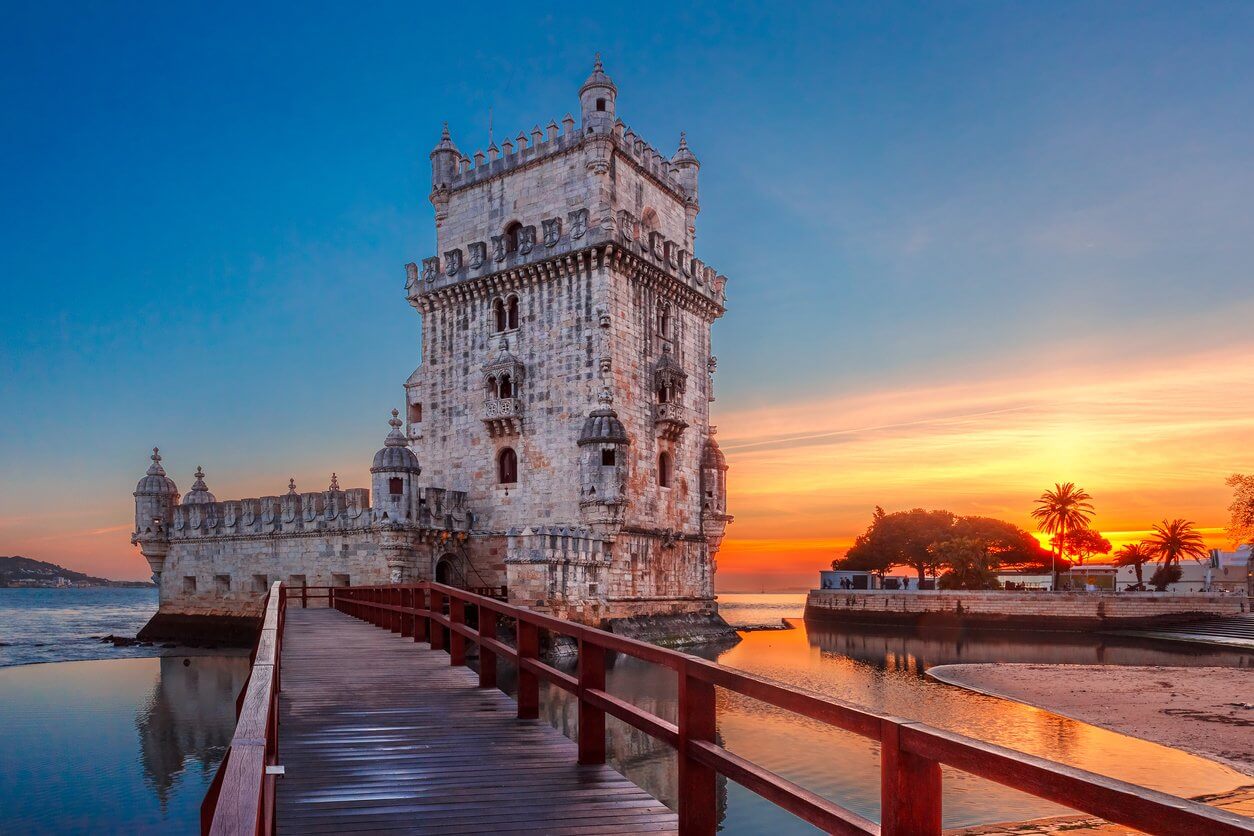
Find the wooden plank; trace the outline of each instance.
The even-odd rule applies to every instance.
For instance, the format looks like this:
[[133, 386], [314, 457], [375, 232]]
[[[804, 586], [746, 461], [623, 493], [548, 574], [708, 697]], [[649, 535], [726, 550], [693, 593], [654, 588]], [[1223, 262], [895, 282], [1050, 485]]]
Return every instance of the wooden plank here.
[[[542, 720], [517, 720], [514, 701], [498, 690], [480, 687], [480, 677], [468, 668], [451, 666], [445, 653], [332, 609], [288, 610], [283, 647], [284, 690], [280, 695], [280, 760], [286, 771], [277, 788], [278, 826], [283, 833], [355, 833], [397, 831], [440, 834], [517, 832], [526, 834], [677, 833], [676, 815], [605, 763], [578, 764], [579, 747]], [[537, 651], [534, 631], [524, 631], [523, 658]], [[491, 639], [497, 651], [514, 650]]]

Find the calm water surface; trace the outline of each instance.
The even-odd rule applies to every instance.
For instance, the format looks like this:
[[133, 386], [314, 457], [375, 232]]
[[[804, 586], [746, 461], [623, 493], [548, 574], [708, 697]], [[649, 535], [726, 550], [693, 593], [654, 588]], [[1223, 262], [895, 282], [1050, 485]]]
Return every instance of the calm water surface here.
[[[246, 657], [188, 655], [156, 648], [116, 649], [89, 639], [92, 635], [133, 633], [156, 607], [151, 590], [0, 590], [0, 641], [6, 642], [0, 681], [0, 831], [81, 832], [194, 832], [199, 805], [234, 728], [233, 702], [247, 674]], [[793, 617], [798, 630], [747, 633], [738, 645], [697, 651], [707, 658], [867, 706], [1184, 796], [1224, 790], [1250, 781], [1222, 765], [1018, 704], [931, 682], [923, 674], [932, 665], [959, 662], [1029, 662], [1254, 666], [1251, 655], [1174, 644], [1075, 634], [959, 633], [865, 630], [801, 623], [804, 595], [723, 595], [720, 609], [732, 624], [766, 624]], [[871, 818], [878, 818], [878, 753], [874, 743], [719, 690], [719, 733], [726, 747]], [[956, 826], [1063, 813], [1058, 807], [969, 776], [945, 771], [945, 825]], [[611, 718], [609, 724], [611, 758], [628, 776], [673, 806], [676, 798], [674, 755], [665, 747]], [[608, 673], [608, 690], [673, 722], [676, 714], [676, 686], [672, 672], [620, 657]], [[725, 833], [812, 833], [812, 829], [734, 784], [721, 786]], [[575, 731], [576, 707], [564, 692], [548, 689], [542, 702], [549, 721], [570, 735]], [[22, 664], [85, 655], [113, 661]], [[119, 654], [157, 653], [179, 654], [156, 658], [113, 658]]]
[[[805, 595], [722, 595], [719, 609], [732, 624], [760, 624], [795, 615], [796, 630], [747, 633], [734, 648], [696, 652], [719, 662], [856, 703], [873, 710], [917, 720], [1117, 778], [1186, 796], [1225, 790], [1250, 783], [1250, 779], [1221, 764], [1002, 699], [980, 695], [928, 680], [923, 672], [933, 665], [963, 662], [1043, 662], [1073, 664], [1210, 665], [1254, 667], [1254, 656], [1172, 643], [1078, 634], [954, 633], [853, 630], [843, 626], [807, 625], [800, 619]], [[718, 689], [719, 732], [725, 747], [867, 817], [879, 819], [878, 747], [876, 743]], [[1060, 814], [1068, 810], [990, 782], [945, 769], [944, 824], [951, 827]], [[610, 718], [611, 750], [616, 767], [672, 806], [676, 797], [674, 753], [633, 729]], [[621, 657], [606, 677], [609, 691], [674, 722], [676, 718], [676, 686], [674, 673]], [[724, 833], [813, 833], [814, 829], [731, 782], [725, 788]], [[564, 693], [550, 688], [545, 703], [550, 721], [570, 734], [576, 729], [574, 704]]]
[[158, 655], [162, 649], [150, 647], [115, 648], [110, 644], [101, 644], [98, 637], [109, 635], [134, 636], [157, 610], [158, 601], [156, 588], [14, 589], [0, 589], [0, 667], [43, 662], [146, 656]]
[[191, 833], [197, 830], [200, 804], [235, 728], [234, 700], [248, 673], [247, 656], [160, 657], [13, 666], [0, 671], [0, 833]]

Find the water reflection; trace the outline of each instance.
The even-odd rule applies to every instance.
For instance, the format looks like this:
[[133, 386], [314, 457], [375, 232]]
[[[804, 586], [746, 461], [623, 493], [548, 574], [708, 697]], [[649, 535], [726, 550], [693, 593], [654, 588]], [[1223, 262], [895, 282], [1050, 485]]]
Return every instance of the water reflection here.
[[[1198, 665], [1252, 667], [1254, 657], [1248, 654], [1129, 638], [1077, 634], [949, 633], [860, 629], [798, 622], [796, 631], [748, 633], [737, 646], [697, 651], [722, 663], [862, 705], [873, 710], [917, 720], [1114, 777], [1184, 796], [1224, 791], [1249, 782], [1248, 778], [1221, 764], [1013, 702], [968, 692], [926, 679], [925, 669], [937, 664], [1005, 661], [1070, 664]], [[719, 689], [719, 733], [725, 747], [863, 815], [878, 820], [879, 786], [878, 748], [875, 743]], [[944, 824], [953, 827], [1066, 813], [1064, 808], [962, 773], [945, 770]], [[610, 761], [631, 779], [673, 808], [676, 802], [675, 753], [643, 733], [610, 718], [608, 748]], [[677, 686], [673, 672], [618, 656], [607, 673], [608, 691], [673, 723], [677, 715]], [[734, 784], [721, 784], [723, 831], [729, 833], [804, 833], [813, 829]], [[541, 697], [546, 719], [570, 736], [575, 736], [578, 709], [567, 693], [548, 686]]]
[[5, 744], [0, 749], [0, 808], [5, 832], [191, 832], [197, 828], [199, 805], [234, 728], [234, 699], [248, 671], [247, 657], [199, 656], [154, 658], [30, 665], [0, 669], [0, 738]]
[[228, 657], [200, 657], [191, 660], [175, 657], [159, 658], [159, 672], [149, 696], [140, 706], [135, 718], [140, 744], [140, 760], [146, 779], [164, 811], [171, 793], [189, 770], [194, 771], [194, 781], [207, 787], [229, 744], [235, 725], [234, 701], [242, 686], [241, 665], [246, 670], [246, 660]]

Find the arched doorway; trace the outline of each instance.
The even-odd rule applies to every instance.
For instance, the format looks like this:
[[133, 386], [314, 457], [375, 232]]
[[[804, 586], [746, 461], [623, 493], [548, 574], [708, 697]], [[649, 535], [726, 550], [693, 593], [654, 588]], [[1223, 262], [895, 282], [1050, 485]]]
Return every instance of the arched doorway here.
[[437, 561], [435, 571], [435, 582], [450, 586], [461, 586], [460, 580], [454, 565], [456, 559], [454, 555], [449, 554], [443, 556]]

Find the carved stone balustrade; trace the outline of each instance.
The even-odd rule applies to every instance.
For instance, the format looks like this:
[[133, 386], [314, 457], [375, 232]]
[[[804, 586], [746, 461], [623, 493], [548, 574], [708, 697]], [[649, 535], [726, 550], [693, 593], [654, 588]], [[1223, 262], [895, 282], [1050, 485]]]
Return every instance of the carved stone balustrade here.
[[486, 398], [483, 403], [481, 418], [487, 426], [490, 434], [494, 438], [507, 435], [516, 435], [521, 431], [523, 415], [523, 401], [519, 398]]
[[673, 403], [654, 403], [653, 408], [653, 416], [654, 424], [660, 438], [673, 441], [678, 440], [689, 425], [685, 418], [685, 411], [681, 405]]

